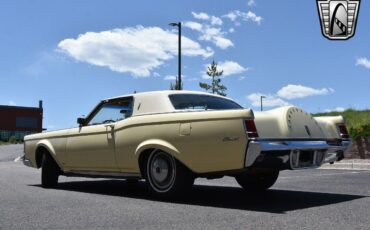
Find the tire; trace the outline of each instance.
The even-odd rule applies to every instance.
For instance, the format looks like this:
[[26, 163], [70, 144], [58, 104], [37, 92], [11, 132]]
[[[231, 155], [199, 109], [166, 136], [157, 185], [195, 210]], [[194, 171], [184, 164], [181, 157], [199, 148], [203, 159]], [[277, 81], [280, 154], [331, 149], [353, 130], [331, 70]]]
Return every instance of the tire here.
[[41, 181], [42, 187], [47, 188], [55, 188], [58, 182], [58, 178], [60, 173], [60, 171], [58, 166], [52, 157], [48, 154], [43, 154], [42, 163]]
[[194, 182], [194, 177], [192, 173], [172, 156], [162, 151], [153, 151], [150, 155], [146, 163], [146, 179], [149, 189], [151, 193], [158, 197], [163, 198], [176, 197], [185, 195], [188, 190], [190, 189]]
[[254, 192], [260, 192], [268, 190], [271, 187], [275, 184], [279, 175], [279, 171], [269, 171], [271, 172], [247, 173], [246, 173], [235, 176], [235, 178], [238, 183], [241, 187], [247, 191]]

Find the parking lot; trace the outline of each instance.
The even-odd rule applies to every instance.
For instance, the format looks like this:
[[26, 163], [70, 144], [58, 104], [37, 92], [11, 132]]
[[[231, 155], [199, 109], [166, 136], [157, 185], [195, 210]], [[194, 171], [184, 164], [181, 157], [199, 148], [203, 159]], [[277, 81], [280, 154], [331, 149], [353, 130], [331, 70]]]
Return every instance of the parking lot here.
[[144, 181], [137, 184], [130, 184], [122, 180], [74, 178], [60, 177], [60, 183], [57, 189], [44, 189], [40, 187], [40, 170], [24, 167], [21, 162], [14, 162], [14, 158], [22, 153], [22, 145], [0, 147], [0, 229], [72, 229], [211, 229], [369, 229], [370, 223], [370, 171], [334, 170], [317, 170], [285, 171], [281, 173], [277, 182], [270, 191], [262, 194], [248, 194], [242, 191], [233, 178], [226, 177], [218, 180], [197, 179], [192, 191], [183, 200], [157, 200], [151, 197], [146, 189]]

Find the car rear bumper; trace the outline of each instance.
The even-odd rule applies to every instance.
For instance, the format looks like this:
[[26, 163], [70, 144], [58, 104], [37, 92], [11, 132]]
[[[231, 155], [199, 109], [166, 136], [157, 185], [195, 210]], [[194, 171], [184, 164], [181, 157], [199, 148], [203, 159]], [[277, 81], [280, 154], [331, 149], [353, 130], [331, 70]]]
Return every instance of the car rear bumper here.
[[249, 142], [245, 159], [245, 167], [277, 168], [280, 169], [292, 169], [315, 168], [319, 167], [324, 163], [337, 161], [343, 159], [344, 152], [352, 142], [349, 140], [332, 143], [325, 140], [253, 140]]

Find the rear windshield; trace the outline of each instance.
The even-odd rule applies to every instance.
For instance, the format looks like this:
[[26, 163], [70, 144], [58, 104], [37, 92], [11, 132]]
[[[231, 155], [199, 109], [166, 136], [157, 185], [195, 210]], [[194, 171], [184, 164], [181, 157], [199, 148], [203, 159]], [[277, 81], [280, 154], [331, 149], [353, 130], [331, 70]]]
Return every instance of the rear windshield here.
[[222, 98], [205, 95], [183, 94], [172, 94], [174, 95], [169, 95], [169, 98], [172, 104], [176, 110], [223, 110], [238, 109], [242, 109], [242, 107], [236, 103], [230, 100]]

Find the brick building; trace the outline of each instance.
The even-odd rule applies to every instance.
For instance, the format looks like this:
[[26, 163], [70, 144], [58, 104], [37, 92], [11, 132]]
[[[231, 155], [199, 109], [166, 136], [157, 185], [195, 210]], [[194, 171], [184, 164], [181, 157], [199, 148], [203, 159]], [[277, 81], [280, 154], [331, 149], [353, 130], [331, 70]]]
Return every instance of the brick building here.
[[0, 140], [4, 140], [7, 141], [11, 136], [15, 136], [18, 139], [23, 139], [24, 136], [33, 133], [37, 133], [42, 132], [43, 109], [42, 102], [43, 101], [39, 101], [39, 107], [30, 107], [12, 106], [0, 105]]

